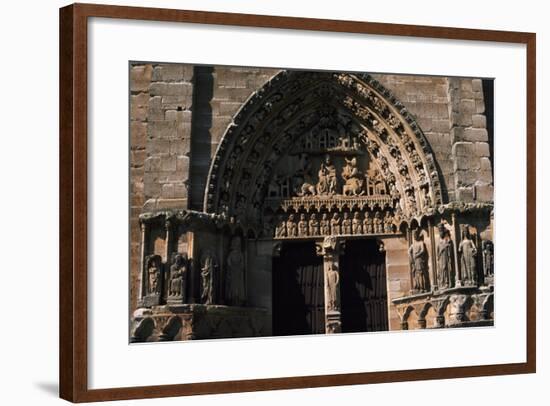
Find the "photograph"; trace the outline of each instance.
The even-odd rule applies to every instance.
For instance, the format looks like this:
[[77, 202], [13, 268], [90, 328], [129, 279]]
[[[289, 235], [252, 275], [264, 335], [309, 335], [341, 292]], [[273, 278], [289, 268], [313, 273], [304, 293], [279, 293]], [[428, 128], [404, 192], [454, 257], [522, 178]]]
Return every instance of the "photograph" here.
[[433, 76], [392, 73], [301, 70], [286, 68], [205, 65], [138, 61], [129, 61], [129, 285], [129, 343], [211, 339], [384, 332], [494, 326], [495, 273], [494, 268], [494, 78]]

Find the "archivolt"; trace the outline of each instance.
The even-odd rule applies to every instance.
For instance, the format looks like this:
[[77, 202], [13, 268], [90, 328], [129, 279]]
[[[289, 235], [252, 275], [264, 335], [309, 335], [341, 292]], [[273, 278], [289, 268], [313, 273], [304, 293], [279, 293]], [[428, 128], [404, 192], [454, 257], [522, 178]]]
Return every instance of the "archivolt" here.
[[206, 212], [219, 214], [228, 218], [234, 217], [243, 223], [253, 223], [258, 221], [268, 185], [275, 165], [288, 151], [305, 131], [322, 122], [337, 110], [349, 115], [356, 124], [356, 136], [379, 166], [388, 181], [394, 184], [402, 197], [404, 217], [411, 219], [432, 212], [442, 201], [440, 176], [431, 149], [421, 129], [402, 104], [386, 89], [370, 76], [342, 73], [295, 72], [283, 71], [252, 95], [236, 115], [224, 134], [210, 168], [206, 187], [204, 208]]

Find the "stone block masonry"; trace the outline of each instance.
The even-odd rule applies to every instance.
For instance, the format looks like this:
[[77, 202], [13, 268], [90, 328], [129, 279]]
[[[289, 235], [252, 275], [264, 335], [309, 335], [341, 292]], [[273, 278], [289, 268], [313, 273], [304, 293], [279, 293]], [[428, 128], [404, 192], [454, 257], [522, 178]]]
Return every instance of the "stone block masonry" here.
[[[205, 187], [211, 161], [228, 126], [249, 97], [278, 73], [280, 69], [196, 66], [176, 64], [133, 63], [130, 67], [130, 230], [131, 303], [133, 308], [136, 302], [139, 270], [140, 231], [138, 217], [141, 212], [170, 208], [203, 210]], [[426, 136], [443, 179], [442, 189], [444, 201], [493, 202], [492, 143], [492, 128], [484, 97], [485, 83], [479, 79], [376, 74], [372, 76], [394, 94], [414, 117]], [[390, 280], [390, 287], [406, 286], [407, 280]]]

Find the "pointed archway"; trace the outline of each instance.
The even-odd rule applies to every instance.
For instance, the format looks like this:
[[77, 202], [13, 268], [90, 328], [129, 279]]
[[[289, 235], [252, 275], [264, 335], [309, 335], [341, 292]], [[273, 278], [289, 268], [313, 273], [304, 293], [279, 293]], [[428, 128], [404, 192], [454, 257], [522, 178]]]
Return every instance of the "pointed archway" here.
[[[368, 207], [391, 208], [396, 231], [401, 223], [431, 212], [442, 203], [441, 180], [431, 149], [421, 129], [405, 108], [393, 95], [370, 76], [344, 73], [294, 72], [282, 71], [248, 99], [227, 129], [221, 141], [210, 168], [205, 195], [205, 212], [219, 215], [253, 229], [260, 235], [273, 232], [274, 215], [279, 211], [290, 212], [308, 211], [364, 209]], [[316, 176], [317, 168], [325, 155], [335, 156], [340, 162], [338, 169], [346, 179], [344, 166], [354, 169], [353, 158], [362, 160], [363, 168], [359, 168], [361, 187], [356, 189], [347, 180], [340, 178], [340, 188], [326, 198], [319, 189], [320, 175]], [[295, 173], [288, 175], [282, 187], [277, 179], [281, 165], [288, 167]]]

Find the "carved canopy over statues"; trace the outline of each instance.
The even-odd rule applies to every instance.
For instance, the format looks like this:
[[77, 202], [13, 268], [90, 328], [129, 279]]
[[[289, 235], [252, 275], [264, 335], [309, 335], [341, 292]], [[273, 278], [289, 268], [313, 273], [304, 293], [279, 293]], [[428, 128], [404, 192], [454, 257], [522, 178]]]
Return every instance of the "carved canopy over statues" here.
[[[276, 201], [308, 199], [358, 199], [366, 201], [388, 196], [390, 208], [398, 211], [405, 218], [432, 210], [442, 202], [440, 179], [430, 148], [420, 129], [401, 103], [370, 76], [339, 73], [297, 72], [284, 71], [277, 75], [253, 96], [243, 107], [227, 130], [212, 163], [206, 189], [204, 211], [228, 217], [235, 216], [241, 224], [261, 224], [265, 216], [264, 209]], [[286, 234], [295, 232], [287, 229]]]

